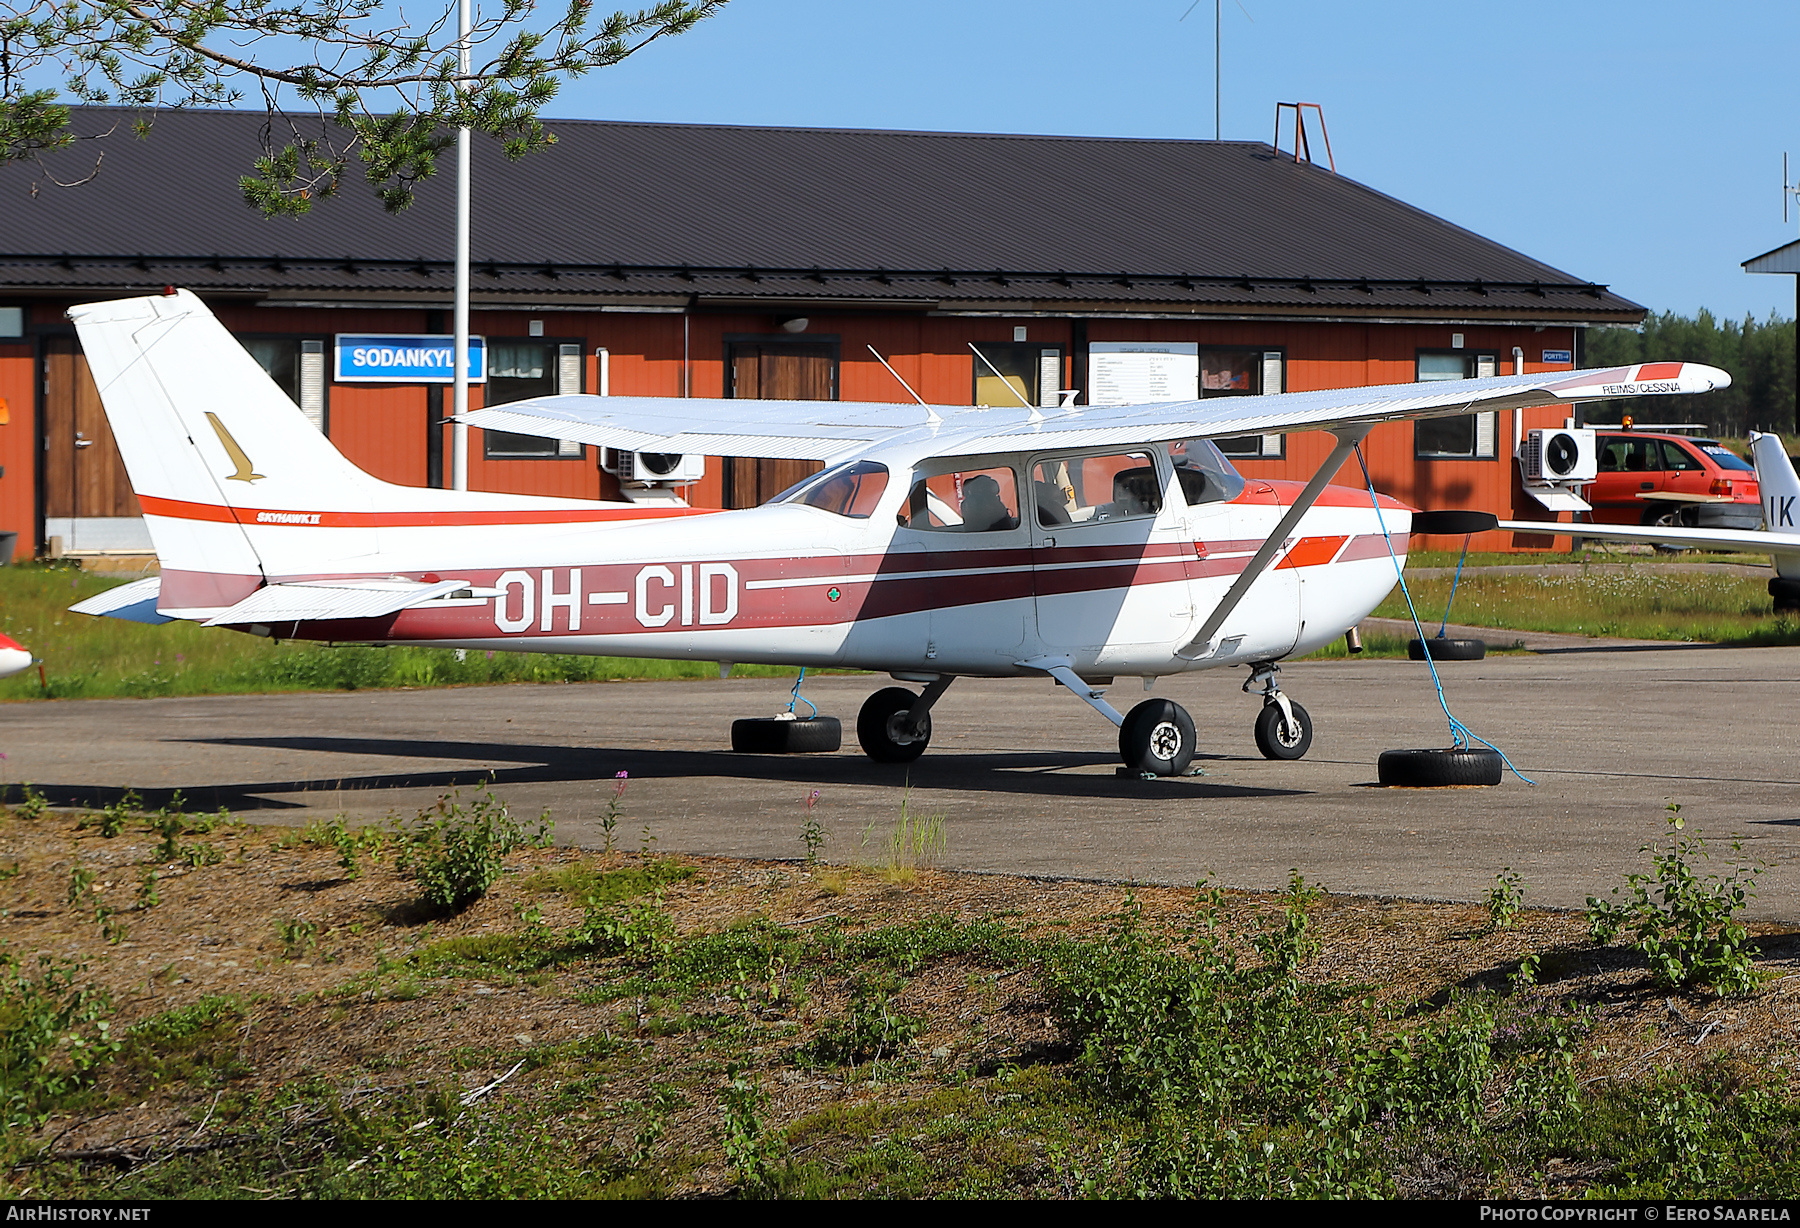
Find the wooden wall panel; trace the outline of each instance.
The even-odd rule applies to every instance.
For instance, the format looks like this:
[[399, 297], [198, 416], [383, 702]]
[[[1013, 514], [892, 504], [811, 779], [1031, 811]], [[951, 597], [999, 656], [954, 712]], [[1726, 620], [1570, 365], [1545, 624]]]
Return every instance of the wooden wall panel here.
[[0, 400], [6, 407], [7, 422], [0, 425], [0, 529], [18, 533], [12, 558], [20, 561], [32, 558], [36, 547], [36, 488], [39, 431], [36, 410], [36, 359], [33, 345], [28, 341], [0, 341]]

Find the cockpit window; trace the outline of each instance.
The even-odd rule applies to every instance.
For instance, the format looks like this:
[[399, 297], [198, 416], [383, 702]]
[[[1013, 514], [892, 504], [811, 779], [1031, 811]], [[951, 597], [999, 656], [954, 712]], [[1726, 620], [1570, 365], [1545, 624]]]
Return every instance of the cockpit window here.
[[885, 466], [871, 461], [857, 461], [829, 470], [777, 497], [773, 502], [792, 502], [814, 507], [845, 517], [861, 519], [871, 515], [887, 486], [889, 473]]
[[1032, 473], [1038, 523], [1044, 528], [1155, 516], [1162, 508], [1161, 488], [1153, 459], [1148, 453], [1134, 452], [1096, 456], [1056, 458], [1037, 462]]
[[917, 480], [897, 518], [901, 527], [930, 532], [984, 533], [1015, 529], [1020, 525], [1017, 486], [1011, 467], [994, 467], [941, 473]]
[[1228, 502], [1238, 497], [1245, 488], [1245, 480], [1210, 439], [1194, 439], [1170, 443], [1171, 458], [1186, 502], [1191, 507], [1211, 502]]

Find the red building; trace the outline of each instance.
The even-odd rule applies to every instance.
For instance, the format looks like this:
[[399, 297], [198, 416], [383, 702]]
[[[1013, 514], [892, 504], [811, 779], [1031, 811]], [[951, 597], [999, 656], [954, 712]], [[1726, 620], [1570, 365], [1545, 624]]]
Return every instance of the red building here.
[[[676, 397], [786, 396], [907, 401], [873, 349], [928, 402], [991, 404], [1017, 395], [1047, 406], [1070, 392], [1084, 405], [1312, 389], [1575, 367], [1587, 327], [1637, 324], [1642, 307], [1265, 144], [556, 122], [557, 147], [517, 164], [477, 147], [472, 331], [485, 338], [489, 373], [472, 406], [567, 390]], [[183, 286], [199, 292], [351, 460], [392, 483], [445, 485], [449, 467], [444, 385], [345, 380], [333, 357], [345, 334], [447, 334], [453, 286], [451, 184], [427, 183], [411, 211], [387, 216], [362, 184], [349, 184], [303, 219], [265, 220], [243, 203], [235, 184], [258, 150], [259, 113], [164, 113], [145, 142], [124, 134], [0, 171], [8, 234], [0, 263], [0, 529], [18, 531], [17, 555], [140, 549], [148, 542], [65, 310], [72, 303]], [[1422, 507], [1476, 507], [1523, 519], [1544, 515], [1523, 493], [1512, 451], [1517, 430], [1562, 424], [1562, 408], [1378, 427], [1364, 446], [1377, 488]], [[593, 448], [471, 431], [471, 487], [594, 498], [618, 495]], [[712, 458], [689, 496], [699, 506], [752, 506], [816, 465]], [[1328, 436], [1300, 433], [1227, 442], [1246, 476], [1308, 477], [1330, 449]], [[1475, 543], [1485, 549], [1552, 549], [1553, 538], [1489, 533]], [[97, 147], [106, 154], [93, 181], [74, 189], [51, 186], [87, 173]], [[103, 132], [123, 114], [92, 108], [78, 122]]]

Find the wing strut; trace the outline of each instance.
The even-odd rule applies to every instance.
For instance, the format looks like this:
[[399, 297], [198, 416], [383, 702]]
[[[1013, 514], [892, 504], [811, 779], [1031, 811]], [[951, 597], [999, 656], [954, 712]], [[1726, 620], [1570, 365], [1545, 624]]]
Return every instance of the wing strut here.
[[1340, 427], [1331, 431], [1338, 442], [1325, 461], [1193, 638], [1177, 652], [1179, 656], [1190, 659], [1204, 659], [1215, 650], [1214, 635], [1240, 602], [1250, 587], [1263, 573], [1286, 542], [1289, 534], [1301, 518], [1314, 504], [1331, 478], [1348, 458], [1352, 450], [1373, 429], [1374, 423], [1356, 423]]

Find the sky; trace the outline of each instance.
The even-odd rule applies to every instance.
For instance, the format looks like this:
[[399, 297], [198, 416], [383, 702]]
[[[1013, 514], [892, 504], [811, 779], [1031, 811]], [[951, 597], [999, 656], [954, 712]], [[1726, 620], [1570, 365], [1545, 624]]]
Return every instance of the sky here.
[[[1800, 43], [1800, 5], [1791, 0], [1475, 2], [1222, 0], [1222, 136], [1270, 141], [1277, 101], [1321, 104], [1338, 172], [1659, 311], [1793, 316], [1796, 278], [1743, 273], [1742, 261], [1800, 237], [1800, 209], [1782, 225], [1782, 151], [1793, 153], [1790, 181], [1800, 176], [1800, 119], [1794, 109], [1793, 74]], [[626, 62], [567, 84], [544, 115], [588, 119], [1207, 139], [1214, 135], [1214, 0], [1126, 0], [1081, 5], [1063, 0], [732, 0], [720, 14], [682, 37], [659, 41]], [[1020, 191], [1080, 190], [1071, 183], [1020, 185]]]

